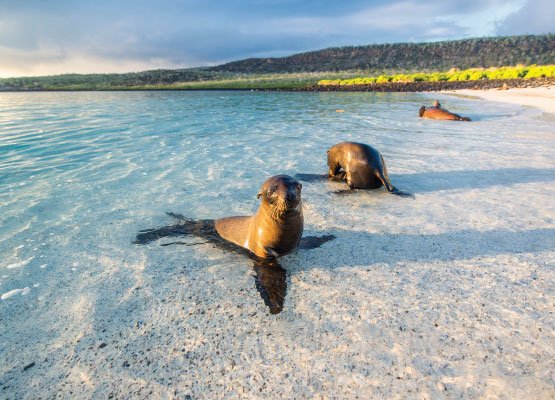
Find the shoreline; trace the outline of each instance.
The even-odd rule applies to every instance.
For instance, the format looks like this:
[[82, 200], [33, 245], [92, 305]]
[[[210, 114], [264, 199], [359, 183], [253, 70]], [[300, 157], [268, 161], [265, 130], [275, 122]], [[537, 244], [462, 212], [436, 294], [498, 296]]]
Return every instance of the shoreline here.
[[486, 101], [516, 104], [523, 106], [529, 106], [537, 108], [546, 113], [555, 113], [555, 85], [545, 87], [523, 88], [512, 88], [505, 90], [477, 90], [463, 89], [443, 92], [446, 94], [456, 96], [472, 96]]
[[245, 92], [249, 91], [264, 92], [383, 92], [394, 93], [398, 92], [427, 93], [435, 93], [461, 97], [468, 96], [487, 101], [507, 103], [537, 108], [546, 113], [555, 113], [555, 78], [540, 78], [532, 79], [494, 80], [467, 81], [415, 82], [401, 82], [358, 85], [336, 85], [320, 86], [316, 85], [303, 88], [172, 88], [123, 88], [73, 89], [0, 90], [0, 93], [17, 93], [22, 92], [26, 93], [49, 92], [119, 92], [160, 91], [236, 91]]
[[555, 86], [555, 78], [513, 79], [462, 81], [441, 81], [431, 82], [427, 81], [409, 82], [396, 82], [350, 85], [311, 85], [304, 87], [266, 87], [239, 87], [235, 88], [229, 87], [200, 87], [196, 88], [188, 87], [151, 87], [145, 86], [82, 88], [67, 88], [27, 89], [23, 90], [11, 88], [0, 88], [0, 93], [29, 92], [79, 92], [132, 91], [272, 91], [295, 92], [439, 92], [453, 90], [461, 90], [465, 89], [474, 90], [527, 88], [546, 87]]
[[513, 79], [491, 80], [461, 81], [444, 81], [430, 82], [426, 81], [412, 82], [395, 82], [354, 85], [333, 85], [319, 86], [307, 88], [307, 91], [335, 91], [358, 92], [439, 92], [451, 90], [463, 90], [461, 89], [473, 90], [528, 88], [555, 86], [555, 78], [540, 78], [536, 79]]

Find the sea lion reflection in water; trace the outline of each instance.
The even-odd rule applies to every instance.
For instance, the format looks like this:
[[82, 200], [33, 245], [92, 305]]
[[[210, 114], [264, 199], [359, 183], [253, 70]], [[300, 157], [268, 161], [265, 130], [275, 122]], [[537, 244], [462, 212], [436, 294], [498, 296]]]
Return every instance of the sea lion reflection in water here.
[[[258, 291], [273, 315], [282, 311], [286, 292], [286, 272], [279, 264], [275, 258], [288, 254], [297, 248], [306, 249], [316, 248], [322, 244], [335, 238], [333, 235], [301, 238], [304, 224], [302, 210], [301, 185], [295, 178], [285, 175], [277, 175], [266, 180], [260, 190], [257, 197], [261, 199], [261, 204], [255, 215], [230, 217], [214, 220], [193, 220], [178, 214], [167, 213], [178, 220], [178, 224], [140, 231], [134, 243], [141, 244], [149, 243], [163, 237], [186, 236], [200, 237], [224, 250], [246, 255], [254, 262], [255, 284]], [[192, 244], [181, 242], [173, 242], [162, 245], [181, 244]]]
[[461, 117], [460, 115], [452, 113], [445, 109], [441, 107], [441, 105], [438, 100], [435, 100], [432, 107], [428, 107], [422, 106], [419, 110], [419, 116], [422, 118], [435, 119], [444, 120], [467, 121], [471, 121], [471, 119], [467, 117]]

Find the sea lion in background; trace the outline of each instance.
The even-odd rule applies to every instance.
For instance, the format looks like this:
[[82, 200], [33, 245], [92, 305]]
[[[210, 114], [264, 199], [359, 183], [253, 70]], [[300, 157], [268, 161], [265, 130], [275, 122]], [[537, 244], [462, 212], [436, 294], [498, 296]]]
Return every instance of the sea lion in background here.
[[393, 186], [389, 179], [386, 165], [382, 156], [377, 150], [370, 146], [365, 144], [353, 142], [341, 142], [331, 147], [327, 152], [327, 161], [329, 168], [328, 174], [330, 178], [345, 180], [350, 189], [375, 189], [384, 186], [387, 190], [390, 193], [406, 197], [414, 197], [412, 194], [399, 190]]
[[467, 121], [471, 121], [471, 119], [467, 117], [461, 117], [460, 115], [452, 113], [447, 110], [442, 108], [438, 100], [435, 100], [432, 107], [428, 107], [422, 106], [419, 110], [419, 117], [424, 118], [444, 120]]
[[262, 199], [260, 206], [255, 215], [251, 216], [240, 216], [228, 217], [215, 220], [215, 229], [222, 238], [250, 251], [260, 258], [276, 258], [291, 252], [298, 246], [303, 232], [303, 219], [301, 195], [302, 185], [293, 177], [286, 175], [276, 175], [266, 180], [261, 187], [257, 197]]

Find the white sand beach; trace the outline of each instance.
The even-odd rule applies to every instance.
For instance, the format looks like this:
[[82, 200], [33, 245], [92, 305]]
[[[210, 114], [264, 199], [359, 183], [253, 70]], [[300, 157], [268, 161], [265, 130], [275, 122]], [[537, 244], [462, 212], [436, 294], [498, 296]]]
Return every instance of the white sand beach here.
[[449, 91], [459, 95], [478, 97], [485, 100], [515, 104], [523, 106], [530, 106], [538, 108], [547, 113], [555, 113], [555, 86], [550, 86], [546, 87], [526, 88], [495, 89], [485, 90], [476, 90], [468, 89]]
[[[40, 103], [71, 103], [73, 107], [63, 118], [81, 114], [80, 131], [91, 121], [91, 137], [106, 117], [115, 133], [125, 132], [130, 140], [101, 131], [94, 152], [106, 141], [111, 148], [77, 173], [57, 169], [53, 177], [27, 179], [9, 184], [0, 199], [5, 208], [0, 244], [5, 256], [0, 266], [0, 397], [4, 399], [72, 398], [96, 399], [555, 399], [555, 128], [550, 114], [497, 101], [525, 97], [513, 89], [501, 92], [458, 91], [458, 98], [446, 93], [419, 94], [139, 93], [51, 94]], [[279, 260], [288, 273], [286, 301], [282, 313], [270, 315], [254, 285], [252, 262], [243, 256], [227, 253], [197, 238], [164, 238], [147, 245], [132, 244], [138, 231], [174, 223], [165, 211], [180, 212], [197, 219], [250, 214], [257, 206], [256, 194], [263, 177], [277, 173], [325, 173], [325, 148], [343, 139], [373, 143], [384, 155], [393, 184], [416, 195], [414, 200], [388, 194], [382, 189], [337, 195], [343, 184], [321, 181], [303, 182], [305, 235], [333, 235], [337, 238], [315, 249], [298, 251]], [[417, 118], [418, 107], [437, 96], [448, 110], [472, 117], [472, 122], [433, 121]], [[194, 115], [203, 111], [187, 104], [200, 99], [206, 103], [204, 119], [215, 117], [207, 127]], [[534, 105], [549, 103], [551, 97], [527, 96]], [[131, 136], [154, 120], [157, 128]], [[117, 119], [136, 106], [138, 115]], [[530, 89], [525, 93], [542, 93], [553, 89]], [[498, 96], [489, 101], [466, 96]], [[143, 141], [149, 150], [134, 150]], [[233, 105], [211, 109], [217, 102]], [[80, 156], [88, 148], [75, 145]]]

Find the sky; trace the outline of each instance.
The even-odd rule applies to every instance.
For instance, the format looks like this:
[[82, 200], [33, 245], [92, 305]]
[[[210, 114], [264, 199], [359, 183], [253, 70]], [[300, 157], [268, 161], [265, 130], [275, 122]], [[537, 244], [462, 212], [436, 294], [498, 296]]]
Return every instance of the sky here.
[[342, 0], [159, 0], [155, 1], [135, 0], [0, 0], [0, 77], [47, 75], [66, 73], [89, 73], [128, 72], [162, 68], [182, 68], [215, 65], [230, 61], [254, 57], [276, 57], [329, 47], [386, 43], [438, 41], [475, 37], [551, 33], [555, 32], [555, 8], [553, 0]]

